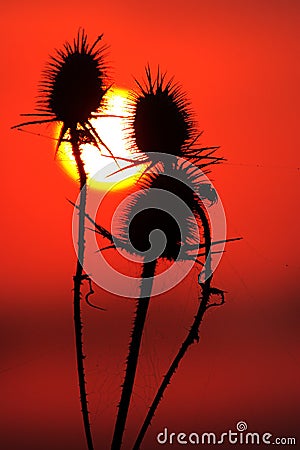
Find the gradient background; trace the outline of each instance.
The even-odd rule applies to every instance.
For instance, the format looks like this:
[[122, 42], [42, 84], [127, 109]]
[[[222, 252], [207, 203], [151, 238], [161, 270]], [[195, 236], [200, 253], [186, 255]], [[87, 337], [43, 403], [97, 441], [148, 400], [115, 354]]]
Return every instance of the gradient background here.
[[[223, 432], [234, 428], [238, 420], [246, 420], [250, 431], [270, 432], [275, 436], [296, 436], [299, 429], [299, 257], [299, 74], [300, 3], [295, 0], [211, 1], [193, 0], [166, 2], [155, 0], [141, 3], [136, 0], [105, 2], [53, 1], [47, 2], [13, 0], [1, 4], [1, 189], [2, 228], [1, 299], [1, 369], [0, 448], [4, 450], [80, 450], [85, 448], [78, 396], [72, 321], [72, 277], [76, 264], [71, 235], [72, 209], [65, 199], [77, 197], [77, 185], [67, 177], [54, 160], [54, 147], [51, 140], [9, 129], [20, 121], [19, 113], [34, 111], [38, 83], [49, 54], [75, 35], [79, 26], [85, 27], [91, 41], [103, 31], [106, 44], [110, 44], [110, 58], [116, 85], [133, 87], [132, 75], [141, 78], [145, 63], [158, 64], [183, 85], [189, 96], [204, 134], [202, 144], [221, 145], [220, 153], [229, 161], [213, 170], [212, 178], [225, 206], [229, 237], [243, 236], [243, 241], [230, 244], [215, 275], [215, 285], [227, 291], [226, 306], [207, 313], [201, 331], [201, 342], [189, 351], [165, 396], [143, 446], [145, 450], [160, 448], [154, 438], [166, 425], [170, 431]], [[104, 313], [84, 308], [88, 386], [92, 424], [97, 449], [109, 448], [123, 373], [129, 331], [134, 307], [133, 302], [108, 295], [99, 289], [94, 301], [109, 309]], [[192, 319], [196, 306], [195, 274], [191, 274], [181, 286], [153, 301], [143, 344], [142, 356], [124, 444], [128, 450], [159, 381]], [[49, 136], [50, 132], [45, 125], [33, 130]]]

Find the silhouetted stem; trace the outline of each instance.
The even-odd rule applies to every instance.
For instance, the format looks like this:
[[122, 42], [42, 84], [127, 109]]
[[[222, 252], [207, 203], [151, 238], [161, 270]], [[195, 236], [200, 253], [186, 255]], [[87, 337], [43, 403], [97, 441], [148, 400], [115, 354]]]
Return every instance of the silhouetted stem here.
[[206, 214], [199, 204], [197, 210], [204, 229], [205, 251], [206, 260], [205, 265], [205, 269], [208, 276], [204, 283], [201, 285], [202, 289], [202, 296], [199, 307], [191, 327], [187, 335], [173, 361], [170, 366], [159, 387], [141, 428], [132, 450], [138, 450], [150, 425], [154, 415], [167, 387], [170, 383], [172, 377], [175, 373], [181, 361], [189, 348], [195, 341], [199, 343], [199, 328], [208, 304], [210, 296], [210, 285], [212, 277], [211, 272], [211, 259], [210, 255], [211, 239], [210, 226]]
[[81, 303], [81, 286], [83, 278], [83, 267], [85, 244], [85, 220], [86, 198], [86, 183], [87, 179], [84, 164], [81, 158], [81, 152], [79, 146], [79, 138], [77, 128], [71, 128], [71, 141], [73, 154], [76, 162], [80, 180], [79, 220], [78, 235], [78, 255], [76, 269], [76, 273], [73, 278], [74, 284], [74, 295], [73, 299], [74, 315], [75, 340], [76, 346], [77, 369], [80, 395], [81, 409], [87, 445], [89, 450], [94, 450], [90, 426], [84, 368], [84, 360], [82, 336]]
[[125, 375], [119, 407], [114, 432], [111, 448], [111, 450], [120, 450], [131, 398], [137, 366], [139, 353], [145, 321], [150, 300], [152, 287], [156, 264], [156, 260], [143, 264], [141, 291], [141, 298], [137, 300], [137, 304], [136, 313], [131, 336], [131, 341], [129, 346], [129, 350]]

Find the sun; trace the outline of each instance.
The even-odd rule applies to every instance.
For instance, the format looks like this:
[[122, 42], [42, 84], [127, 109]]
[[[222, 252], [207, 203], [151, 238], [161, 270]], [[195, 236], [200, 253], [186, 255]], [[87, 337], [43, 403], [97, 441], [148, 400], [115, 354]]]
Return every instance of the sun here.
[[[142, 166], [136, 166], [129, 169], [124, 169], [120, 171], [119, 169], [130, 165], [130, 161], [124, 161], [125, 159], [132, 160], [133, 156], [127, 148], [125, 138], [126, 116], [128, 116], [128, 90], [120, 88], [111, 88], [105, 96], [106, 102], [106, 106], [104, 114], [110, 117], [100, 117], [95, 119], [91, 119], [91, 122], [104, 143], [115, 157], [124, 158], [116, 161], [111, 156], [111, 155], [105, 147], [101, 146], [101, 152], [94, 145], [87, 143], [81, 145], [82, 153], [82, 157], [88, 177], [88, 183], [91, 188], [102, 190], [116, 190], [123, 189], [134, 184], [142, 170]], [[58, 159], [65, 172], [74, 180], [78, 181], [78, 174], [74, 157], [72, 153], [72, 148], [70, 143], [66, 142], [62, 142], [59, 150]], [[120, 117], [111, 117], [112, 116], [122, 116]]]

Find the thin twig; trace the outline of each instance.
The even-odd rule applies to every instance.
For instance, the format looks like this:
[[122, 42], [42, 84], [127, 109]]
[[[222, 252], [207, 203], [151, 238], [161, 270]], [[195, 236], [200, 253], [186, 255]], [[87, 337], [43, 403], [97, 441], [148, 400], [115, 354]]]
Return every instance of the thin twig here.
[[92, 282], [91, 278], [87, 275], [83, 275], [83, 277], [82, 278], [87, 281], [88, 281], [89, 286], [89, 290], [87, 294], [85, 296], [85, 300], [86, 302], [89, 306], [102, 311], [106, 311], [106, 309], [93, 304], [88, 298], [96, 292], [93, 290]]

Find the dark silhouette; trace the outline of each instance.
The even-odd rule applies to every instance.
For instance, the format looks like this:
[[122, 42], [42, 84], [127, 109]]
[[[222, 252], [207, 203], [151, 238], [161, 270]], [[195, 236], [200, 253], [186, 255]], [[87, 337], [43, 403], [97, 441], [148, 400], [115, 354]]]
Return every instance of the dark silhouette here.
[[127, 139], [130, 147], [136, 156], [131, 166], [148, 163], [148, 171], [158, 163], [162, 162], [161, 157], [162, 153], [184, 158], [188, 161], [193, 163], [204, 172], [208, 173], [207, 167], [220, 162], [224, 159], [214, 155], [219, 146], [205, 147], [198, 146], [198, 141], [202, 133], [197, 131], [196, 121], [188, 99], [179, 84], [174, 82], [173, 78], [166, 80], [166, 73], [162, 73], [158, 66], [156, 77], [152, 76], [149, 64], [145, 69], [147, 79], [142, 82], [135, 79], [137, 90], [131, 93], [131, 103], [129, 107], [129, 122], [127, 132]]
[[122, 440], [132, 393], [136, 372], [140, 348], [144, 326], [150, 301], [153, 278], [155, 273], [156, 260], [143, 264], [141, 294], [141, 298], [137, 301], [137, 305], [131, 339], [129, 346], [129, 352], [127, 360], [126, 372], [116, 421], [115, 430], [113, 437], [111, 448], [113, 450], [121, 448]]
[[[93, 292], [91, 279], [83, 271], [85, 247], [85, 219], [94, 224], [95, 231], [110, 241], [110, 245], [101, 250], [118, 247], [143, 257], [141, 291], [137, 304], [126, 364], [126, 369], [111, 447], [112, 450], [120, 450], [131, 400], [144, 328], [150, 301], [155, 271], [159, 260], [164, 259], [175, 263], [181, 260], [192, 260], [204, 267], [205, 281], [199, 281], [201, 292], [198, 310], [188, 333], [161, 384], [151, 405], [133, 448], [139, 449], [149, 425], [167, 387], [180, 362], [193, 342], [199, 341], [199, 328], [205, 312], [210, 308], [224, 303], [224, 291], [211, 286], [212, 277], [211, 264], [212, 246], [210, 225], [204, 203], [208, 201], [212, 204], [217, 201], [217, 193], [208, 182], [203, 182], [203, 172], [208, 173], [210, 166], [224, 160], [214, 155], [218, 147], [198, 147], [197, 141], [202, 134], [197, 132], [193, 113], [189, 102], [178, 84], [173, 83], [173, 79], [166, 81], [166, 74], [161, 74], [159, 67], [154, 80], [149, 66], [146, 67], [146, 81], [142, 83], [135, 80], [138, 88], [131, 96], [128, 140], [136, 157], [128, 167], [146, 163], [147, 167], [138, 181], [138, 190], [133, 196], [124, 211], [120, 225], [118, 236], [114, 236], [93, 220], [86, 212], [87, 176], [81, 154], [81, 144], [88, 142], [94, 144], [99, 150], [102, 145], [110, 152], [93, 126], [90, 119], [103, 116], [104, 97], [110, 86], [104, 57], [107, 46], [98, 47], [102, 34], [91, 46], [87, 42], [87, 36], [82, 29], [71, 44], [67, 42], [62, 50], [57, 50], [44, 73], [36, 114], [24, 114], [37, 119], [19, 124], [12, 128], [33, 124], [60, 122], [61, 126], [56, 152], [63, 141], [70, 141], [78, 172], [80, 188], [79, 205], [72, 203], [79, 211], [78, 256], [74, 281], [74, 320], [77, 366], [82, 414], [87, 445], [89, 450], [94, 450], [89, 418], [84, 367], [81, 309], [81, 285], [86, 279], [90, 285], [85, 301], [92, 306], [89, 297]], [[163, 249], [156, 233], [158, 229], [166, 241]], [[210, 303], [211, 295], [221, 296], [221, 302]], [[176, 216], [169, 213], [170, 205]], [[178, 207], [176, 199], [184, 206]]]
[[[157, 192], [152, 189], [157, 189], [174, 194], [187, 204], [193, 202], [193, 194], [189, 188], [184, 189], [185, 185], [174, 178], [160, 174], [146, 175], [146, 179], [140, 182], [140, 189], [124, 211], [119, 238], [123, 243], [130, 242], [138, 255], [151, 250], [154, 254], [148, 256], [148, 261], [143, 263], [141, 291], [141, 297], [137, 302], [137, 306], [127, 361], [126, 370], [111, 449], [115, 450], [121, 447], [122, 439], [129, 407], [136, 371], [143, 330], [150, 300], [153, 279], [158, 258], [163, 258], [174, 262], [180, 258], [179, 254], [182, 246], [188, 247], [188, 242], [198, 243], [194, 238], [194, 230], [191, 222], [192, 218], [192, 211], [179, 211], [178, 224], [176, 220], [166, 212], [166, 201], [170, 200], [168, 195], [166, 199], [157, 198]], [[150, 249], [149, 236], [157, 230], [162, 231], [166, 238], [165, 248], [161, 251], [159, 242], [155, 241]], [[155, 201], [156, 208], [149, 207]], [[190, 257], [186, 252], [185, 257]], [[177, 189], [181, 183], [181, 189]]]
[[[147, 278], [153, 279], [157, 257], [165, 258], [176, 261], [181, 245], [189, 233], [187, 217], [181, 217], [180, 224], [187, 229], [185, 233], [181, 236], [183, 230], [178, 228], [176, 221], [165, 212], [165, 204], [155, 209], [147, 207], [147, 200], [151, 193], [151, 188], [159, 188], [164, 190], [165, 178], [159, 176], [147, 180], [149, 186], [136, 196], [125, 213], [124, 227], [125, 235], [120, 237], [124, 242], [129, 241], [138, 252], [144, 252], [148, 250], [150, 232], [157, 230], [162, 230], [166, 238], [166, 246], [162, 253], [158, 255], [150, 261], [144, 262], [142, 274], [142, 290], [146, 284], [148, 289], [145, 298], [143, 293], [138, 301], [126, 366], [126, 370], [113, 437], [111, 450], [120, 450], [133, 387], [142, 335], [150, 299], [152, 282], [147, 282]], [[177, 157], [182, 155], [182, 149], [196, 139], [196, 134], [192, 119], [192, 113], [181, 89], [170, 80], [165, 82], [165, 74], [161, 74], [159, 69], [156, 77], [153, 81], [149, 65], [146, 69], [147, 82], [143, 85], [136, 80], [139, 91], [132, 94], [132, 111], [129, 138], [132, 149], [139, 155], [138, 159], [149, 162], [148, 171], [162, 160], [160, 154], [165, 153]], [[166, 184], [170, 186], [168, 190], [178, 196], [185, 195], [185, 190], [178, 190], [175, 179], [170, 177]]]
[[[180, 259], [192, 259], [201, 264], [200, 256], [204, 256], [206, 279], [202, 286], [202, 299], [192, 327], [178, 354], [170, 368], [150, 408], [135, 445], [135, 449], [139, 448], [156, 409], [171, 378], [188, 348], [198, 337], [198, 330], [204, 313], [207, 309], [212, 290], [211, 285], [211, 242], [210, 227], [202, 200], [209, 200], [213, 205], [217, 200], [216, 191], [207, 183], [202, 183], [200, 169], [206, 173], [211, 165], [220, 162], [224, 159], [215, 156], [216, 147], [197, 147], [197, 141], [201, 133], [197, 133], [194, 119], [190, 104], [178, 84], [174, 84], [172, 79], [166, 82], [166, 74], [162, 74], [158, 67], [157, 76], [153, 79], [149, 65], [146, 69], [146, 81], [142, 83], [135, 80], [139, 90], [131, 95], [132, 102], [128, 138], [132, 149], [138, 157], [131, 165], [147, 163], [147, 168], [140, 180], [140, 190], [124, 212], [123, 229], [114, 244], [126, 249], [126, 242], [130, 242], [137, 252], [149, 251], [149, 236], [155, 230], [161, 230], [166, 238], [166, 246], [158, 256], [174, 262]], [[133, 387], [142, 335], [151, 294], [147, 290], [147, 296], [138, 300], [136, 314], [130, 343], [125, 376], [112, 443], [112, 450], [120, 450]], [[157, 189], [172, 194], [186, 205], [192, 217], [183, 210], [178, 211], [176, 220], [166, 212], [168, 209], [166, 203], [161, 203], [159, 198], [147, 205], [147, 198], [151, 196], [151, 189]], [[148, 277], [153, 277], [158, 255], [149, 270]], [[203, 242], [195, 240], [199, 229], [203, 229]], [[145, 282], [146, 263], [144, 263], [142, 275], [142, 290]], [[107, 232], [95, 225], [99, 232], [110, 239]], [[174, 159], [165, 158], [165, 154], [170, 155]], [[204, 247], [204, 254], [198, 250]], [[148, 282], [149, 290], [152, 284]], [[193, 225], [192, 218], [196, 220]], [[156, 208], [150, 205], [155, 204]]]
[[[209, 308], [222, 305], [224, 301], [224, 291], [211, 286], [211, 257], [213, 245], [221, 243], [225, 241], [211, 242], [211, 236], [209, 222], [199, 194], [202, 185], [193, 171], [190, 182], [194, 184], [192, 189], [173, 177], [162, 174], [146, 174], [144, 179], [140, 181], [140, 190], [124, 211], [123, 222], [118, 236], [114, 236], [103, 227], [95, 222], [87, 213], [86, 218], [93, 224], [97, 233], [109, 240], [111, 244], [101, 249], [102, 251], [116, 247], [120, 248], [129, 252], [133, 251], [129, 241], [129, 236], [132, 237], [131, 243], [135, 249], [135, 253], [147, 251], [149, 244], [149, 234], [154, 230], [163, 230], [167, 238], [166, 246], [158, 257], [172, 261], [180, 260], [179, 255], [180, 248], [185, 250], [181, 254], [181, 259], [192, 259], [202, 265], [202, 255], [205, 259], [204, 268], [208, 278], [201, 285], [202, 292], [199, 307], [189, 332], [166, 374], [151, 405], [134, 446], [135, 450], [139, 448], [161, 399], [174, 374], [190, 345], [199, 340], [199, 327], [205, 313]], [[143, 330], [149, 305], [152, 285], [157, 259], [143, 264], [141, 292], [141, 296], [137, 303], [137, 307], [129, 349], [126, 371], [112, 445], [113, 450], [121, 447], [124, 430], [132, 393], [137, 365]], [[192, 226], [180, 227], [184, 238], [183, 242], [178, 240], [178, 224], [160, 209], [163, 206], [157, 195], [157, 208], [147, 208], [147, 197], [151, 197], [151, 189], [154, 187], [173, 194], [176, 192], [178, 197], [188, 205], [199, 226], [203, 229], [200, 241], [196, 241], [195, 230]], [[180, 221], [186, 224], [190, 223], [191, 216], [180, 214]], [[213, 294], [222, 297], [220, 302], [210, 303], [210, 299]], [[174, 176], [188, 168], [180, 166], [174, 170]], [[146, 207], [140, 213], [136, 214], [140, 206]], [[226, 243], [240, 238], [226, 239]], [[129, 235], [125, 231], [129, 227]], [[123, 430], [118, 434], [116, 430]]]
[[[127, 361], [126, 371], [111, 449], [121, 448], [122, 440], [133, 388], [143, 330], [150, 301], [152, 284], [158, 258], [173, 261], [192, 259], [202, 265], [202, 258], [204, 254], [204, 269], [208, 275], [205, 282], [201, 284], [202, 296], [196, 316], [188, 334], [164, 379], [150, 408], [137, 440], [134, 448], [138, 449], [141, 443], [161, 398], [181, 360], [192, 343], [199, 340], [198, 335], [198, 330], [205, 311], [212, 306], [216, 306], [224, 303], [224, 296], [223, 291], [211, 287], [211, 260], [212, 246], [219, 242], [211, 242], [210, 226], [202, 202], [197, 193], [202, 190], [194, 171], [191, 176], [190, 183], [194, 183], [193, 190], [174, 177], [178, 176], [178, 172], [186, 172], [187, 168], [181, 166], [172, 171], [174, 176], [159, 174], [146, 174], [144, 179], [140, 180], [140, 189], [124, 210], [122, 221], [118, 235], [114, 236], [97, 223], [87, 214], [88, 219], [95, 227], [95, 231], [110, 241], [111, 245], [104, 247], [102, 251], [116, 246], [132, 253], [132, 245], [137, 255], [150, 249], [149, 236], [153, 230], [162, 230], [166, 237], [166, 246], [157, 258], [143, 264], [141, 292], [141, 297], [137, 302], [137, 306]], [[187, 210], [180, 211], [175, 220], [164, 211], [165, 205], [158, 192], [151, 189], [161, 189], [164, 193], [168, 192], [175, 195], [188, 206]], [[209, 304], [209, 300], [212, 294], [220, 295], [222, 299], [221, 303]], [[198, 242], [195, 225], [203, 230]], [[148, 208], [147, 205], [152, 203], [155, 195], [157, 208]], [[193, 216], [196, 220], [195, 224], [191, 223]], [[144, 208], [139, 212], [140, 207]]]
[[[57, 50], [56, 55], [52, 56], [45, 71], [40, 89], [40, 94], [38, 102], [37, 113], [23, 115], [28, 116], [45, 117], [40, 119], [22, 123], [12, 128], [21, 127], [25, 125], [58, 122], [62, 123], [56, 149], [56, 153], [62, 141], [67, 139], [71, 144], [78, 171], [80, 188], [78, 246], [78, 256], [74, 281], [74, 320], [77, 366], [82, 414], [87, 445], [89, 450], [94, 449], [90, 426], [84, 367], [84, 358], [82, 336], [81, 301], [81, 286], [84, 280], [88, 279], [87, 275], [83, 274], [83, 268], [85, 245], [85, 215], [87, 186], [86, 188], [87, 176], [81, 154], [80, 144], [84, 142], [90, 142], [98, 147], [104, 144], [90, 121], [91, 118], [101, 115], [99, 111], [104, 105], [104, 96], [109, 88], [107, 69], [104, 58], [107, 46], [97, 46], [103, 35], [98, 37], [92, 45], [87, 44], [87, 36], [83, 29], [79, 31], [72, 44], [66, 41], [62, 50]], [[90, 283], [90, 289], [89, 296], [92, 291]]]
[[[211, 258], [210, 254], [211, 248], [211, 236], [209, 223], [204, 210], [198, 202], [195, 202], [194, 206], [201, 221], [204, 232], [205, 260], [205, 272], [206, 270], [208, 275], [202, 286], [202, 298], [200, 302], [198, 310], [193, 323], [187, 336], [183, 342], [178, 352], [165, 375], [161, 384], [149, 409], [149, 411], [144, 421], [132, 450], [137, 450], [139, 449], [144, 437], [159, 404], [167, 387], [170, 383], [173, 375], [178, 367], [178, 366], [188, 349], [195, 341], [199, 343], [199, 327], [204, 314], [208, 307], [209, 300], [211, 293], [211, 287], [210, 287], [212, 278], [211, 271]], [[222, 299], [224, 303], [224, 295]]]

